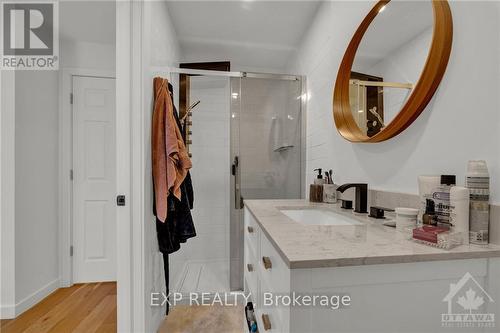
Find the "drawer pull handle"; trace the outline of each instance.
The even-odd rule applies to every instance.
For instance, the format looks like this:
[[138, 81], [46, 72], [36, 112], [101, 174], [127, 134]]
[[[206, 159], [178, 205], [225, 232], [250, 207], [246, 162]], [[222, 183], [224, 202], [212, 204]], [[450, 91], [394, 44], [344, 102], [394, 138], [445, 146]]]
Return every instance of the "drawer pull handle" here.
[[250, 226], [248, 226], [247, 229], [249, 233], [253, 233], [254, 232], [254, 228]]
[[272, 327], [271, 328], [271, 323], [269, 319], [269, 316], [266, 314], [262, 314], [262, 318], [264, 329], [265, 331], [266, 329], [266, 331], [271, 329]]
[[262, 258], [263, 264], [265, 268], [266, 269], [270, 269], [272, 268], [272, 264], [270, 258], [265, 256], [263, 257]]
[[247, 268], [248, 272], [253, 272], [253, 265], [251, 264], [247, 264]]

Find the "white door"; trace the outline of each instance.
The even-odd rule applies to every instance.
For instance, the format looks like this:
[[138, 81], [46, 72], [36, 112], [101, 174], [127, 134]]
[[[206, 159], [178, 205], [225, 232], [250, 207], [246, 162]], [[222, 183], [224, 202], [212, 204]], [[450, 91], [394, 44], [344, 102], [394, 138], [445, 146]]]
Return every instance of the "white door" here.
[[73, 282], [83, 282], [112, 281], [116, 280], [116, 206], [115, 202], [116, 174], [116, 143], [115, 134], [116, 130], [115, 111], [115, 80], [110, 78], [83, 77], [73, 76]]

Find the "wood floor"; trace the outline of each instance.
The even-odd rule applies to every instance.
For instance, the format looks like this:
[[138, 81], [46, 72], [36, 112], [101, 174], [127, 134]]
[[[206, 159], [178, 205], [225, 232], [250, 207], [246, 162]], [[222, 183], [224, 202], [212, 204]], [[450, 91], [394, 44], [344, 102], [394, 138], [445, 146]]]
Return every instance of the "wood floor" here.
[[102, 283], [77, 284], [68, 288], [62, 288], [57, 290], [35, 306], [14, 319], [10, 320], [1, 320], [0, 327], [1, 333], [22, 332], [44, 333], [45, 332], [83, 332], [87, 333], [94, 332], [99, 333], [116, 332], [116, 282], [105, 282]]

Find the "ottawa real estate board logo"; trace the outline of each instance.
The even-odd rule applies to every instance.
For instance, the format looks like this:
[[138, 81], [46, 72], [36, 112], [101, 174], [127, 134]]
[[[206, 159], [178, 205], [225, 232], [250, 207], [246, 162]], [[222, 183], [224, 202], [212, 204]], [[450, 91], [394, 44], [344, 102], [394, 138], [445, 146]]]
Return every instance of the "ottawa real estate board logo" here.
[[494, 309], [494, 300], [468, 271], [457, 283], [450, 284], [450, 288], [448, 294], [444, 297], [443, 302], [446, 302], [448, 306], [448, 312], [441, 315], [442, 327], [475, 328], [490, 328], [495, 327], [495, 313], [489, 313], [488, 309]]
[[1, 22], [0, 27], [1, 31], [0, 35], [2, 39], [0, 43], [1, 50], [0, 55], [0, 69], [5, 70], [57, 70], [59, 66], [59, 49], [58, 26], [59, 15], [57, 1], [32, 1], [28, 2], [16, 1], [0, 1], [0, 11]]

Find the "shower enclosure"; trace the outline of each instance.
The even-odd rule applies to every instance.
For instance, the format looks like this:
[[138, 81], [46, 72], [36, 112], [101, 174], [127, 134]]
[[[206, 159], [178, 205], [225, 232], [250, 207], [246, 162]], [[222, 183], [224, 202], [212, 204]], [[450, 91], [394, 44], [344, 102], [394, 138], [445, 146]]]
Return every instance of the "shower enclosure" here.
[[193, 105], [187, 119], [189, 130], [187, 141], [193, 164], [191, 172], [194, 189], [194, 207], [192, 213], [198, 235], [182, 246], [180, 251], [171, 255], [171, 286], [174, 291], [210, 293], [243, 290], [243, 199], [299, 198], [303, 197], [303, 83], [301, 76], [179, 69], [173, 69], [170, 74], [173, 81], [177, 83], [180, 73], [187, 75], [189, 88], [187, 106]]

